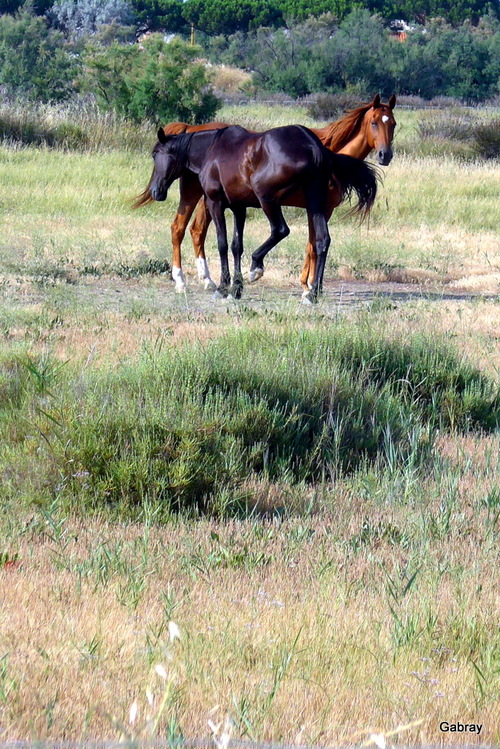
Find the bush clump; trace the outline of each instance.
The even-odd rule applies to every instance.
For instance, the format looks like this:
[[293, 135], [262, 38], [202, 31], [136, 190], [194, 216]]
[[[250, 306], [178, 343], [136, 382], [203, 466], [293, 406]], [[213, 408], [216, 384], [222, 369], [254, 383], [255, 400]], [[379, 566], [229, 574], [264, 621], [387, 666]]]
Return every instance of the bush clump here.
[[369, 101], [372, 97], [368, 94], [361, 96], [358, 94], [336, 93], [322, 93], [309, 96], [306, 101], [306, 111], [311, 118], [318, 120], [334, 120], [340, 118], [345, 111], [352, 109], [360, 105], [360, 101]]
[[26, 358], [1, 366], [0, 385], [6, 396], [2, 419], [4, 428], [19, 446], [27, 439], [37, 441], [34, 454], [40, 465], [36, 472], [39, 501], [53, 501], [55, 495], [82, 512], [110, 512], [119, 517], [136, 515], [147, 499], [165, 517], [173, 510], [195, 509], [211, 512], [221, 494], [238, 498], [244, 485], [263, 478], [284, 482], [312, 481], [358, 470], [368, 462], [383, 466], [387, 460], [418, 465], [430, 451], [435, 429], [492, 429], [500, 422], [499, 388], [444, 346], [421, 338], [404, 344], [354, 332], [340, 325], [325, 333], [292, 331], [268, 336], [254, 331], [239, 332], [204, 346], [186, 346], [181, 352], [156, 355], [107, 372], [97, 371], [78, 376], [56, 362]]
[[484, 118], [467, 111], [468, 113], [432, 112], [421, 118], [418, 123], [418, 133], [422, 141], [433, 144], [438, 148], [446, 144], [447, 150], [462, 156], [472, 158], [494, 159], [500, 157], [500, 118], [496, 117], [489, 119]]
[[485, 159], [495, 159], [500, 158], [500, 119], [498, 117], [488, 122], [479, 123], [473, 127], [473, 149], [475, 154], [479, 157]]
[[160, 34], [153, 34], [138, 45], [125, 45], [115, 42], [107, 47], [88, 43], [84, 55], [85, 73], [81, 81], [82, 87], [96, 96], [99, 105], [102, 109], [114, 111], [137, 123], [147, 119], [159, 124], [178, 119], [193, 124], [212, 120], [221, 104], [213, 92], [209, 74], [205, 65], [198, 59], [201, 53], [200, 47], [191, 47], [178, 37], [167, 43]]
[[85, 130], [78, 125], [70, 122], [63, 122], [57, 123], [44, 121], [37, 116], [36, 108], [19, 106], [8, 108], [3, 108], [0, 112], [0, 140], [15, 144], [54, 147], [66, 149], [85, 149], [89, 141], [89, 137]]

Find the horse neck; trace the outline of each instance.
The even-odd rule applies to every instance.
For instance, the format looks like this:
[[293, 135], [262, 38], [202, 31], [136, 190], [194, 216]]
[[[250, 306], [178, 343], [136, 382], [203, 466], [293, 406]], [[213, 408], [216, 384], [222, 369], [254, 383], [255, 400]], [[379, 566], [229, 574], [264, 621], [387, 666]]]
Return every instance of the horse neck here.
[[364, 160], [373, 149], [368, 142], [365, 132], [365, 128], [363, 126], [356, 136], [349, 141], [341, 148], [336, 152], [340, 154], [344, 154]]
[[337, 121], [321, 129], [314, 129], [313, 131], [320, 139], [325, 147], [335, 153], [346, 154], [364, 160], [373, 149], [369, 144], [367, 136], [367, 110], [358, 125], [354, 126], [349, 133], [344, 134], [342, 128], [343, 120]]
[[219, 130], [206, 130], [204, 131], [193, 132], [184, 134], [181, 137], [186, 139], [181, 145], [180, 156], [180, 160], [184, 162], [185, 167], [198, 175], [203, 165], [207, 150], [212, 143]]

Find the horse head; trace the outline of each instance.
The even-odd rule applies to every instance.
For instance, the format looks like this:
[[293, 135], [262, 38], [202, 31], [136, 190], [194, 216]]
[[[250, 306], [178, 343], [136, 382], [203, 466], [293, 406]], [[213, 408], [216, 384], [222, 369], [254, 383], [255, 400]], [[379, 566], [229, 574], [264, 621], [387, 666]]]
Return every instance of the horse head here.
[[379, 164], [385, 166], [389, 164], [393, 155], [392, 144], [396, 122], [392, 113], [396, 103], [396, 96], [392, 95], [387, 104], [382, 103], [379, 94], [376, 94], [365, 116], [366, 130], [366, 138], [371, 148], [375, 149], [377, 158]]
[[149, 187], [150, 194], [153, 199], [157, 201], [164, 201], [167, 196], [169, 188], [174, 181], [180, 177], [187, 164], [187, 154], [190, 136], [182, 135], [169, 135], [165, 134], [164, 129], [160, 127], [157, 134], [158, 140], [152, 152], [154, 167]]

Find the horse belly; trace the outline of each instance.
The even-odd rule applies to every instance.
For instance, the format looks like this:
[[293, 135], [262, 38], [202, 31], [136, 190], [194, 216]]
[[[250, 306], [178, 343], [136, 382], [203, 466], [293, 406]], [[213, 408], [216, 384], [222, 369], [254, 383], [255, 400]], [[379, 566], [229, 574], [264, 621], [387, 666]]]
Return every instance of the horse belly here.
[[[299, 189], [288, 194], [285, 198], [282, 204], [286, 206], [303, 208], [307, 208], [305, 197], [303, 190]], [[341, 195], [339, 189], [334, 185], [331, 184], [327, 189], [326, 202], [327, 209], [331, 211], [341, 203]]]
[[221, 175], [221, 184], [227, 201], [229, 205], [242, 205], [248, 207], [258, 207], [259, 203], [258, 199], [252, 187], [242, 176], [238, 174], [227, 178], [226, 175]]

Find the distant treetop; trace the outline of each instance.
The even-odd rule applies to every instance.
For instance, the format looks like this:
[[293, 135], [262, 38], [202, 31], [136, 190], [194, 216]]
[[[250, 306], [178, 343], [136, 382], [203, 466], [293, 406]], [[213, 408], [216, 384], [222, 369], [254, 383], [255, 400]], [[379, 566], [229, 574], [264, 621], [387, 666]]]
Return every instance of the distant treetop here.
[[[492, 12], [500, 19], [500, 0], [183, 0], [129, 0], [137, 24], [151, 30], [165, 30], [171, 32], [186, 32], [192, 25], [198, 30], [211, 35], [229, 35], [239, 31], [246, 32], [261, 27], [280, 28], [292, 22], [303, 21], [308, 17], [331, 13], [341, 22], [353, 9], [365, 9], [378, 14], [387, 20], [404, 19], [409, 22], [424, 23], [430, 18], [441, 17], [448, 22], [456, 25], [468, 20], [476, 24], [480, 17]], [[64, 4], [64, 0], [33, 0], [25, 4], [19, 0], [0, 0], [0, 14], [13, 14], [24, 5], [30, 5], [36, 14], [43, 15], [53, 6]], [[77, 6], [89, 5], [89, 0], [75, 0], [66, 4]]]

